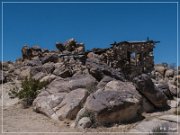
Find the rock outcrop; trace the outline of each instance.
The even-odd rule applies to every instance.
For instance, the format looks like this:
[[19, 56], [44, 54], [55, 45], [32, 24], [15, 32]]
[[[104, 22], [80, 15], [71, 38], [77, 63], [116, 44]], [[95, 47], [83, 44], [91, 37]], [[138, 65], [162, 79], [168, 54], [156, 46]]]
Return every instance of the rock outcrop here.
[[148, 100], [149, 101], [156, 107], [160, 108], [162, 107], [166, 107], [167, 105], [167, 98], [165, 94], [156, 87], [155, 86], [151, 79], [148, 75], [144, 74], [143, 74], [139, 76], [135, 78], [134, 77], [134, 82], [138, 91], [145, 96]]
[[[122, 42], [114, 44], [109, 48], [104, 49], [96, 48], [86, 52], [84, 43], [78, 43], [75, 39], [71, 39], [63, 43], [57, 42], [55, 47], [59, 50], [51, 51], [35, 46], [31, 47], [25, 46], [22, 49], [22, 58], [16, 60], [16, 62], [1, 62], [0, 75], [0, 83], [3, 83], [5, 87], [5, 99], [7, 102], [7, 106], [18, 102], [18, 99], [16, 98], [10, 102], [10, 97], [7, 93], [14, 89], [10, 84], [18, 85], [16, 92], [21, 89], [21, 82], [26, 78], [32, 77], [33, 79], [49, 83], [44, 88], [37, 91], [39, 92], [33, 103], [33, 107], [36, 112], [40, 112], [53, 119], [59, 121], [63, 121], [67, 120], [74, 121], [74, 127], [81, 128], [88, 128], [105, 125], [105, 126], [117, 123], [132, 122], [140, 118], [143, 112], [149, 113], [161, 109], [168, 107], [178, 107], [179, 104], [174, 103], [180, 96], [180, 77], [175, 70], [163, 65], [153, 65], [152, 53], [155, 42], [153, 41], [141, 42]], [[141, 56], [142, 51], [148, 52], [144, 61]], [[132, 50], [137, 52], [134, 58], [130, 58]], [[145, 43], [147, 48], [142, 48]], [[122, 51], [122, 49], [127, 49], [128, 51]]]
[[123, 122], [131, 121], [133, 118], [138, 117], [138, 116], [141, 112], [141, 105], [142, 99], [140, 95], [136, 90], [135, 88], [131, 83], [118, 81], [112, 81], [108, 83], [107, 84], [104, 90], [100, 90], [92, 94], [88, 97], [86, 102], [85, 104], [85, 108], [90, 112], [94, 113], [96, 121], [98, 124], [103, 125], [108, 123]]

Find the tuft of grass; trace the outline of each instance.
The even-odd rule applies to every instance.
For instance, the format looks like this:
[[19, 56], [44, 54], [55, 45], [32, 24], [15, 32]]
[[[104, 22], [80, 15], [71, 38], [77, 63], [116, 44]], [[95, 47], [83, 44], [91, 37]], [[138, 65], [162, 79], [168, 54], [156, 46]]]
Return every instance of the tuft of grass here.
[[48, 84], [47, 82], [41, 82], [38, 80], [36, 80], [31, 77], [29, 78], [25, 78], [24, 82], [23, 80], [22, 83], [22, 89], [18, 91], [11, 90], [9, 94], [12, 95], [14, 96], [12, 97], [18, 97], [21, 101], [22, 104], [24, 108], [27, 108], [31, 106], [34, 100], [40, 92], [40, 90]]

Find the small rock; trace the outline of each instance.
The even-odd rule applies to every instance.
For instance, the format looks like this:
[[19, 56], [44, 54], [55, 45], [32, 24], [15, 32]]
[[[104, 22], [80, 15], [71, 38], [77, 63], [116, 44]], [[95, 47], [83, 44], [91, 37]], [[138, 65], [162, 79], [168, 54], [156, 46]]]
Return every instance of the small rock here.
[[79, 128], [85, 129], [86, 128], [90, 128], [92, 124], [92, 123], [89, 117], [84, 117], [80, 119], [77, 126]]

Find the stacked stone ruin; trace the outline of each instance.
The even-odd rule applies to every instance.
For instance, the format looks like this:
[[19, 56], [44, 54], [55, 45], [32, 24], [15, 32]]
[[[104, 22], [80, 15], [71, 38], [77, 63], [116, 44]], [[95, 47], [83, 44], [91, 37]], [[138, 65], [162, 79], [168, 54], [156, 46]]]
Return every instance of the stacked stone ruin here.
[[[116, 42], [112, 44], [110, 48], [104, 48], [106, 49], [99, 48], [95, 48], [90, 51], [85, 51], [85, 47], [83, 43], [77, 43], [77, 41], [73, 38], [64, 43], [58, 42], [56, 43], [56, 47], [58, 50], [58, 52], [52, 52], [57, 54], [59, 58], [62, 61], [73, 58], [74, 59], [80, 59], [81, 62], [85, 63], [86, 59], [87, 58], [89, 53], [92, 53], [98, 55], [99, 59], [111, 67], [117, 69], [125, 74], [126, 78], [130, 79], [134, 77], [143, 73], [150, 73], [153, 69], [154, 65], [154, 61], [153, 50], [155, 46], [155, 44], [159, 42], [157, 41], [150, 40], [142, 41], [128, 41]], [[22, 49], [22, 54], [23, 60], [27, 59], [31, 59], [38, 56], [40, 57], [44, 57], [46, 53], [46, 51], [42, 49], [37, 46], [29, 48], [28, 46], [24, 46]]]
[[154, 66], [154, 62], [153, 49], [155, 48], [155, 44], [160, 42], [157, 41], [149, 40], [145, 41], [133, 41], [131, 42], [125, 41], [117, 43], [113, 43], [111, 48], [103, 49], [99, 49], [97, 48], [93, 50], [93, 52], [99, 55], [101, 55], [102, 60], [110, 66], [116, 69], [120, 69], [126, 76], [126, 77], [130, 79], [134, 77], [143, 73], [149, 73], [153, 70]]
[[131, 74], [130, 78], [140, 74], [145, 73], [150, 73], [153, 69], [154, 65], [154, 61], [153, 50], [155, 46], [156, 43], [158, 43], [158, 41], [148, 40], [146, 41], [133, 41], [131, 42], [125, 41], [117, 43], [111, 44], [112, 46], [106, 53], [106, 59], [105, 59], [107, 64], [115, 68], [121, 68], [124, 73], [128, 75]]

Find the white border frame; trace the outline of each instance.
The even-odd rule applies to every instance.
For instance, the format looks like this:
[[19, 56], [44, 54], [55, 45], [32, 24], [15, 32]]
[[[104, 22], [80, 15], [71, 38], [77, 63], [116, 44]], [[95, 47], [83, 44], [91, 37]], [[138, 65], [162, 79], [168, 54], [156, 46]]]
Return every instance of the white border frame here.
[[[179, 24], [179, 18], [178, 13], [179, 9], [179, 2], [1, 2], [2, 12], [1, 16], [2, 22], [1, 20], [2, 26], [1, 25], [2, 29], [1, 33], [2, 43], [2, 48], [1, 46], [2, 52], [2, 64], [3, 62], [3, 42], [4, 44], [3, 37], [3, 19], [4, 15], [3, 10], [3, 5], [6, 4], [13, 4], [17, 3], [22, 4], [30, 4], [28, 3], [37, 4], [37, 3], [44, 4], [76, 4], [151, 4], [168, 4], [172, 3], [177, 5], [177, 37], [177, 74], [178, 72], [178, 64], [179, 66], [178, 59], [179, 54], [178, 49], [179, 49], [178, 44], [179, 40], [178, 39], [179, 32], [178, 34]], [[76, 134], [79, 133], [95, 133], [104, 134], [108, 133], [115, 134], [122, 133], [126, 134], [127, 133], [131, 134], [146, 133], [151, 133], [149, 132], [85, 132], [87, 131], [83, 132], [4, 132], [3, 129], [3, 97], [3, 81], [2, 83], [2, 98], [2, 109], [1, 107], [2, 114], [1, 112], [2, 116], [2, 133], [17, 134], [15, 133], [22, 134], [30, 134], [28, 133], [35, 134], [52, 134], [63, 133], [67, 134], [72, 133]], [[178, 133], [178, 122], [177, 124], [177, 132], [160, 132], [163, 133]], [[179, 116], [177, 114], [177, 122]], [[2, 72], [3, 70], [3, 63], [2, 65]], [[2, 78], [3, 76], [3, 71], [2, 73]], [[178, 84], [178, 80], [177, 78], [177, 82]], [[157, 133], [159, 132], [155, 132], [153, 133]], [[177, 103], [178, 105], [178, 100]], [[177, 110], [178, 112], [178, 107]], [[177, 97], [178, 99], [178, 96]]]

